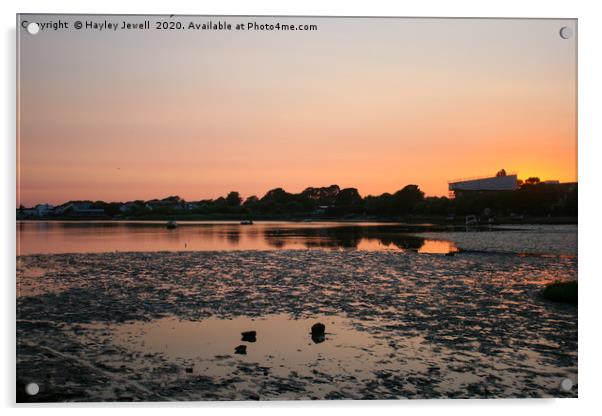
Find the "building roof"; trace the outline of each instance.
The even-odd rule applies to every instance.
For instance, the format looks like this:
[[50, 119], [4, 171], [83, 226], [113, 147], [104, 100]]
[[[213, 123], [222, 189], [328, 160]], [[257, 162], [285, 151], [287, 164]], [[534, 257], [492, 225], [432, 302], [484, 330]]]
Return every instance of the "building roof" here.
[[510, 174], [512, 175], [497, 176], [474, 179], [454, 181], [449, 182], [449, 191], [509, 191], [516, 190], [518, 187], [516, 174]]

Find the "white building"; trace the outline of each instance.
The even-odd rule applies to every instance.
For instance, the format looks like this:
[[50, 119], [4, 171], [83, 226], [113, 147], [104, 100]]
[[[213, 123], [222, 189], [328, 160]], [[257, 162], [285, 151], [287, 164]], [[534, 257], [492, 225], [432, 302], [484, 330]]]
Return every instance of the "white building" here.
[[515, 191], [518, 187], [518, 180], [516, 174], [507, 174], [503, 169], [494, 176], [457, 180], [448, 182], [449, 190], [454, 193], [468, 191]]

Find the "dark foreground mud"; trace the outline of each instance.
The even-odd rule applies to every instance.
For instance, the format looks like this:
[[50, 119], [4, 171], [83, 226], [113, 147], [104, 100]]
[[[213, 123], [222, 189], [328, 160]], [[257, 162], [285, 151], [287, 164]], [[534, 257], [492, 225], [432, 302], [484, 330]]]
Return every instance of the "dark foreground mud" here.
[[[19, 401], [70, 401], [352, 399], [535, 397], [577, 397], [577, 307], [542, 300], [541, 287], [552, 281], [577, 278], [577, 259], [573, 257], [478, 253], [460, 253], [453, 256], [391, 252], [282, 250], [217, 252], [66, 254], [21, 256], [17, 261], [17, 397]], [[327, 327], [324, 339], [312, 339], [311, 326], [319, 321]], [[24, 384], [38, 382], [41, 392], [34, 397], [22, 393]], [[560, 382], [567, 377], [575, 383], [569, 392], [560, 388]], [[256, 341], [242, 340], [241, 332], [256, 331]], [[246, 354], [234, 353], [238, 345], [244, 345]]]

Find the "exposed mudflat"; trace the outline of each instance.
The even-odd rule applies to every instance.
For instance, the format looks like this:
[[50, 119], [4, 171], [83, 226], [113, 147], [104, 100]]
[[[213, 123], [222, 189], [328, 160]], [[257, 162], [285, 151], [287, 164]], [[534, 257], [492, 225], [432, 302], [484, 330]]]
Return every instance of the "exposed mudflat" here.
[[468, 231], [427, 232], [416, 234], [423, 238], [435, 238], [449, 240], [462, 247], [463, 250], [491, 252], [572, 256], [576, 256], [578, 247], [577, 225], [507, 225], [509, 226], [494, 226], [490, 230]]
[[[32, 397], [21, 395], [20, 400], [41, 401], [175, 400], [382, 399], [407, 398], [573, 397], [577, 395], [577, 307], [543, 301], [538, 293], [547, 282], [577, 278], [577, 258], [561, 256], [528, 256], [488, 253], [460, 253], [453, 256], [393, 252], [285, 250], [275, 251], [172, 252], [31, 255], [17, 258], [17, 379], [20, 386], [35, 380], [41, 387], [39, 395]], [[309, 330], [316, 321], [326, 324], [325, 341], [315, 343]], [[256, 342], [241, 341], [241, 331], [256, 330]], [[571, 391], [562, 391], [559, 383], [568, 376], [575, 384]], [[234, 354], [237, 345], [246, 345], [246, 355]]]

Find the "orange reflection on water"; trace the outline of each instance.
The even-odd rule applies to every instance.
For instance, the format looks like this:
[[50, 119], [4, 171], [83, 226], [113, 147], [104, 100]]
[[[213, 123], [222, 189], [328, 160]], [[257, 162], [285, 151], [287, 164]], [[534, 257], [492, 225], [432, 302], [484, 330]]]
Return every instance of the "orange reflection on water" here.
[[443, 254], [453, 252], [457, 252], [458, 249], [453, 242], [444, 240], [430, 240], [426, 239], [422, 246], [418, 249], [418, 253]]
[[375, 251], [390, 250], [397, 250], [400, 249], [391, 243], [387, 243], [382, 241], [378, 239], [366, 238], [362, 238], [359, 242], [357, 246], [357, 250]]
[[97, 222], [19, 221], [17, 225], [17, 255], [56, 253], [75, 253], [149, 251], [215, 251], [238, 250], [320, 249], [325, 250], [353, 249], [368, 251], [383, 251], [390, 250], [425, 253], [446, 253], [457, 250], [452, 242], [440, 240], [426, 240], [422, 237], [402, 233], [396, 228], [399, 224], [371, 223], [328, 222], [305, 223], [297, 222], [257, 222], [252, 225], [242, 225], [237, 222], [211, 222], [181, 223], [176, 229], [168, 229], [165, 222], [158, 221], [138, 222]]

